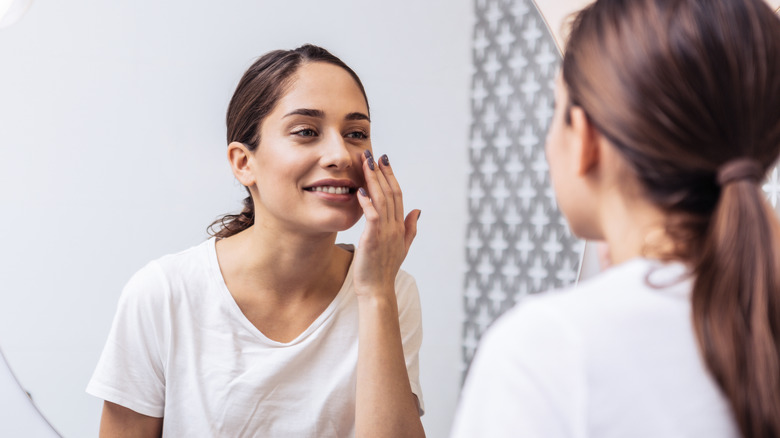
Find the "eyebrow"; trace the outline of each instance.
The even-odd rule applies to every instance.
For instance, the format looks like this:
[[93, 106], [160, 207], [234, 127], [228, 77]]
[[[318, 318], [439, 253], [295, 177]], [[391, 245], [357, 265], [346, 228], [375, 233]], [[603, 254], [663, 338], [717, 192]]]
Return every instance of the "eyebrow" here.
[[[302, 108], [291, 111], [282, 117], [284, 118], [295, 115], [299, 115], [308, 117], [319, 118], [324, 118], [326, 114], [322, 111], [317, 109], [311, 109]], [[370, 122], [370, 118], [366, 114], [358, 112], [353, 112], [345, 115], [345, 120], [365, 120]]]
[[308, 117], [320, 118], [324, 118], [325, 116], [324, 112], [320, 110], [314, 109], [309, 109], [302, 108], [291, 111], [283, 117], [284, 118], [295, 115], [300, 115]]
[[346, 115], [345, 120], [365, 120], [370, 122], [370, 118], [365, 114], [358, 112], [354, 112]]

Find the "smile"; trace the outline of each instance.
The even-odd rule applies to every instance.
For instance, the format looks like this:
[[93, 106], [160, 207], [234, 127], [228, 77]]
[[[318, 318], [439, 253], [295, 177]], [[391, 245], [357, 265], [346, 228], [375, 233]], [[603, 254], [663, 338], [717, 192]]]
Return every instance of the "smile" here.
[[304, 190], [315, 192], [322, 192], [332, 194], [345, 194], [354, 193], [355, 189], [352, 189], [348, 187], [324, 186], [319, 186], [315, 187], [311, 187]]

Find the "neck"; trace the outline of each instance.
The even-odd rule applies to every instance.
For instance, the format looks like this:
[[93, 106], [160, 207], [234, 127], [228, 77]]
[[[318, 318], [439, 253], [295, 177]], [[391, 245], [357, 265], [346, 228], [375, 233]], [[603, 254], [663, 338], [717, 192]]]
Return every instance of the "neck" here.
[[334, 245], [337, 233], [328, 233], [320, 235], [309, 235], [289, 233], [281, 234], [277, 231], [265, 228], [261, 225], [256, 224], [242, 232], [218, 242], [218, 254], [223, 275], [240, 279], [241, 283], [252, 285], [252, 289], [282, 296], [286, 299], [302, 298], [322, 290], [324, 285], [341, 285], [352, 255]]
[[639, 196], [623, 196], [618, 193], [614, 193], [604, 200], [601, 210], [602, 214], [601, 226], [604, 239], [608, 244], [611, 262], [616, 265], [636, 257], [659, 258], [667, 254], [671, 247], [672, 243], [665, 231], [666, 214], [662, 211]]

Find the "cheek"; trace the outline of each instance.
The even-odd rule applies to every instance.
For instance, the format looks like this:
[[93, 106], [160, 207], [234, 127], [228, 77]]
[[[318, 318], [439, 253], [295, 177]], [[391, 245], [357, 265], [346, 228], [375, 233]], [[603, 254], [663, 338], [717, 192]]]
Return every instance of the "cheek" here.
[[576, 190], [556, 190], [556, 197], [559, 209], [566, 220], [573, 234], [581, 238], [586, 234], [585, 230], [589, 228], [587, 223], [589, 222], [583, 209], [582, 200]]
[[258, 176], [264, 180], [276, 185], [282, 183], [287, 180], [295, 179], [312, 166], [312, 157], [298, 149], [291, 146], [287, 147], [283, 144], [276, 147], [270, 147], [266, 148], [256, 155], [257, 171]]
[[555, 132], [551, 131], [546, 141], [545, 148], [545, 154], [552, 184], [554, 189], [557, 189], [560, 185], [559, 179], [561, 178], [562, 168], [565, 167], [563, 161], [565, 155], [561, 149], [561, 146], [559, 137]]
[[[362, 148], [355, 148], [352, 155], [353, 157], [353, 161], [352, 165], [358, 167], [362, 166], [363, 161], [365, 156], [364, 154], [366, 150], [361, 147]], [[371, 150], [370, 146], [367, 150]], [[371, 151], [372, 153], [373, 155], [373, 151]]]
[[551, 131], [546, 143], [545, 149], [548, 166], [551, 186], [554, 190], [558, 208], [564, 216], [572, 229], [576, 233], [577, 224], [580, 218], [579, 195], [573, 176], [567, 173], [566, 155], [558, 133]]
[[596, 231], [595, 201], [587, 190], [582, 187], [582, 181], [571, 179], [567, 179], [562, 176], [558, 176], [558, 180], [553, 182], [555, 188], [556, 198], [559, 210], [565, 218], [573, 234], [580, 238], [587, 239], [597, 239], [599, 235]]
[[563, 124], [561, 115], [556, 111], [550, 123], [545, 141], [545, 152], [549, 161], [551, 159], [551, 155], [561, 148], [563, 138]]

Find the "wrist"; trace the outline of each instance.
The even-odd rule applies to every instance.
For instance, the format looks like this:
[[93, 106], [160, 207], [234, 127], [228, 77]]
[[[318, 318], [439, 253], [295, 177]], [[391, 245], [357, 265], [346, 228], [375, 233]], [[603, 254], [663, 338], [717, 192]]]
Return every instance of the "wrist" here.
[[397, 310], [397, 300], [394, 288], [385, 288], [367, 289], [369, 288], [356, 292], [359, 306], [364, 307], [379, 308], [390, 307]]

